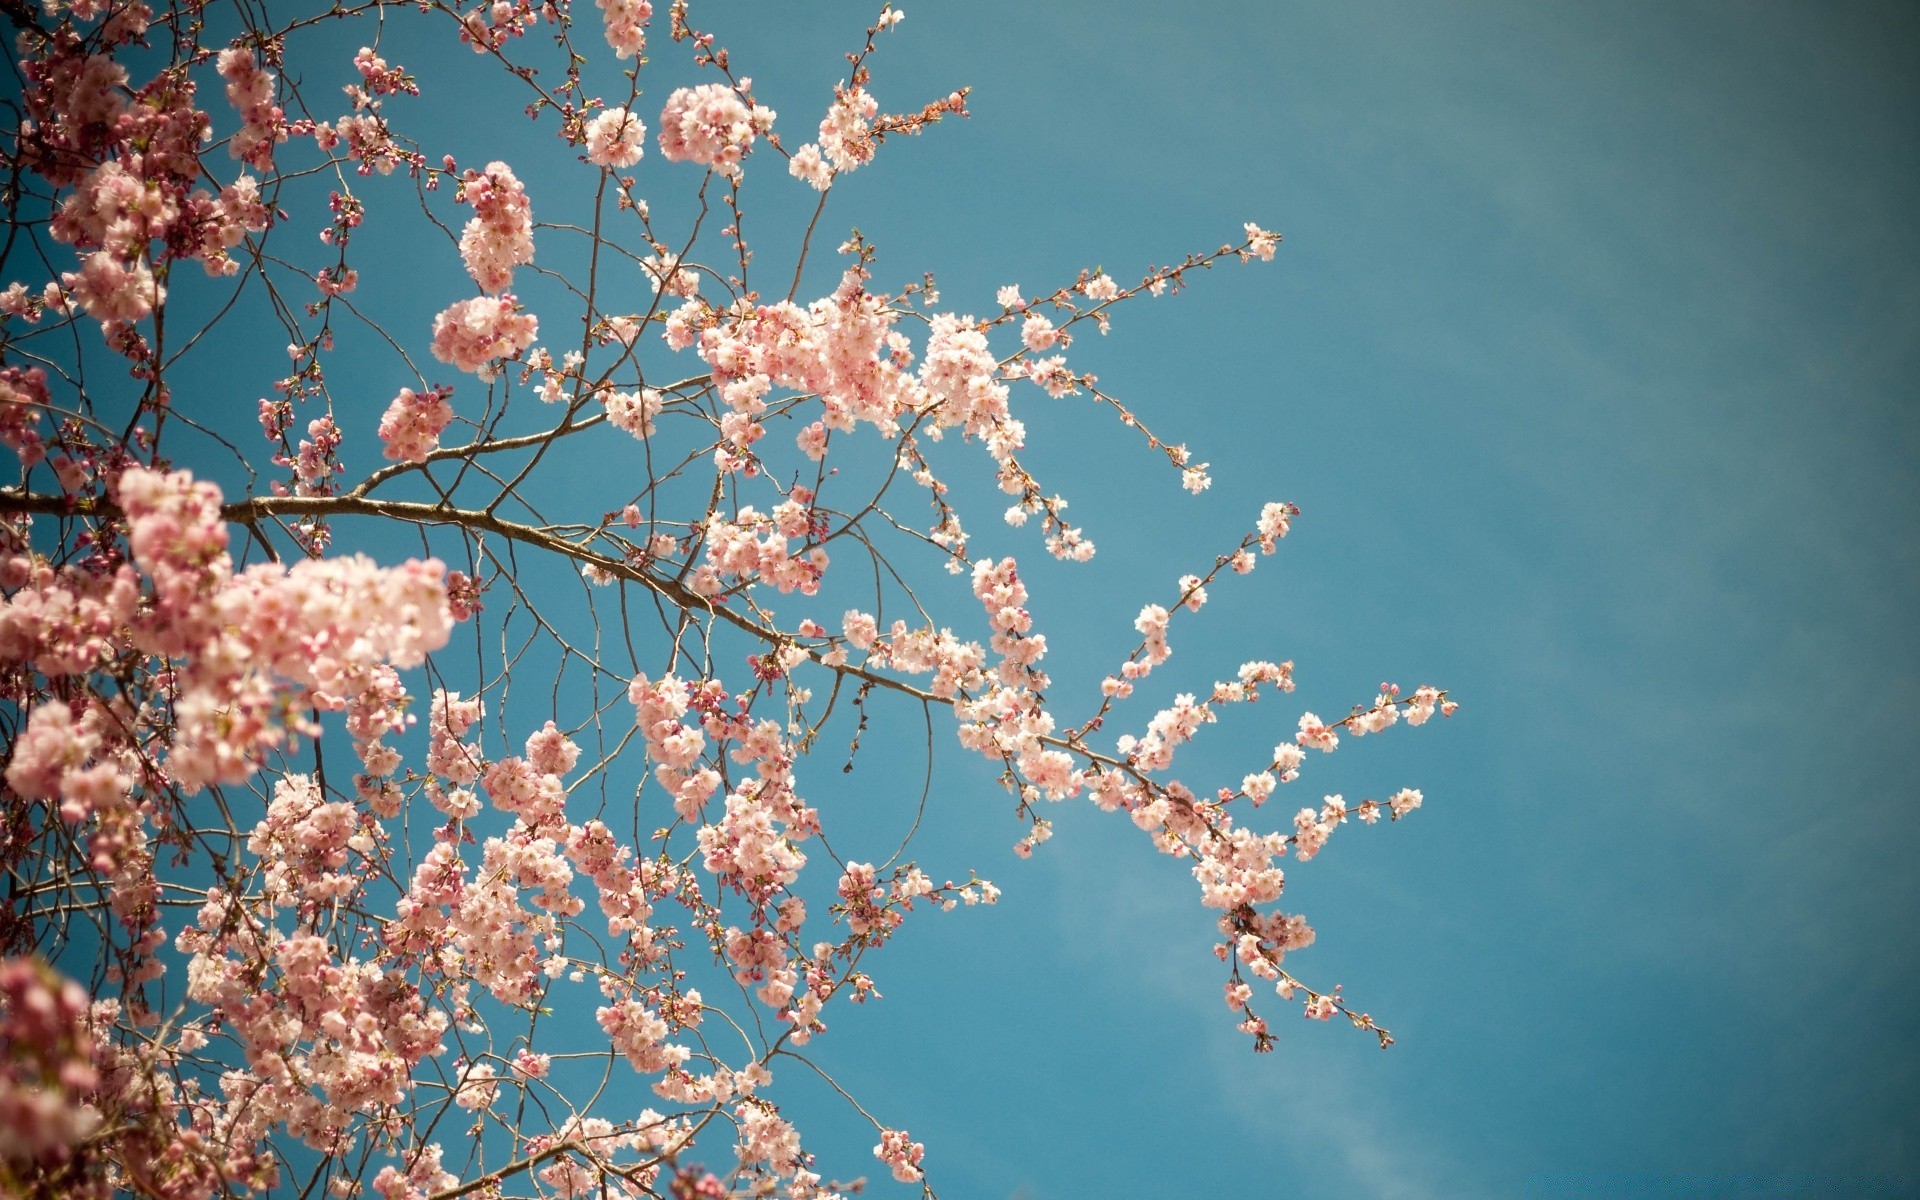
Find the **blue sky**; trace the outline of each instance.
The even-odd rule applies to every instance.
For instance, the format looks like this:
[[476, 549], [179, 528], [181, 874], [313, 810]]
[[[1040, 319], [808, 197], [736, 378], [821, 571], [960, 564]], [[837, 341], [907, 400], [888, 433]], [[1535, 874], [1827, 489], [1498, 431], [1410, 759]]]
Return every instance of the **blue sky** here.
[[[1535, 1173], [1656, 1172], [1825, 1179], [1850, 1171], [1920, 1182], [1916, 711], [1920, 379], [1920, 14], [1866, 4], [1036, 5], [913, 5], [874, 63], [873, 94], [896, 112], [972, 84], [972, 117], [896, 143], [835, 191], [822, 226], [830, 245], [855, 224], [879, 246], [881, 285], [937, 273], [946, 307], [985, 312], [1003, 283], [1047, 290], [1098, 264], [1125, 281], [1261, 222], [1286, 236], [1276, 263], [1212, 271], [1180, 297], [1121, 309], [1109, 338], [1082, 337], [1072, 360], [1213, 468], [1215, 487], [1199, 498], [1086, 401], [1021, 397], [1034, 466], [1103, 549], [1085, 568], [1046, 564], [1034, 533], [996, 528], [997, 499], [983, 470], [955, 478], [982, 551], [1023, 557], [1065, 715], [1132, 644], [1132, 614], [1233, 541], [1267, 499], [1305, 510], [1280, 554], [1175, 630], [1176, 659], [1126, 712], [1136, 728], [1174, 691], [1202, 687], [1247, 658], [1294, 659], [1301, 689], [1210, 727], [1182, 761], [1196, 781], [1238, 780], [1306, 710], [1341, 714], [1383, 679], [1448, 686], [1465, 707], [1452, 721], [1366, 740], [1310, 765], [1282, 806], [1421, 787], [1427, 806], [1393, 828], [1344, 828], [1323, 856], [1290, 872], [1289, 899], [1321, 932], [1298, 966], [1395, 1030], [1395, 1048], [1274, 1009], [1279, 1050], [1257, 1059], [1230, 1024], [1193, 882], [1124, 821], [1080, 802], [1049, 811], [1059, 833], [1027, 864], [994, 773], [936, 725], [936, 783], [916, 853], [937, 878], [977, 869], [1005, 888], [1002, 906], [921, 920], [874, 964], [885, 1000], [839, 1016], [820, 1056], [870, 1109], [924, 1142], [945, 1197], [1521, 1195]], [[812, 130], [872, 10], [744, 4], [705, 16], [795, 144]], [[539, 219], [571, 203], [538, 167], [567, 160], [549, 136], [515, 141], [445, 102], [472, 63], [442, 39], [404, 60], [427, 87], [410, 128], [432, 157], [505, 158], [528, 180]], [[882, 712], [856, 775], [815, 764], [827, 827], [901, 831], [924, 771], [917, 711]], [[387, 294], [399, 327], [467, 293], [452, 245], [405, 249], [375, 221], [363, 236], [369, 305], [385, 266], [421, 286]], [[794, 1109], [829, 1174], [870, 1171], [871, 1130], [796, 1083]], [[807, 200], [765, 154], [748, 161], [769, 261]], [[659, 37], [640, 107], [651, 125], [669, 87], [693, 78], [680, 50]], [[652, 152], [636, 172], [663, 212], [696, 178]], [[369, 376], [368, 421], [406, 377]], [[832, 286], [825, 257], [803, 291]]]

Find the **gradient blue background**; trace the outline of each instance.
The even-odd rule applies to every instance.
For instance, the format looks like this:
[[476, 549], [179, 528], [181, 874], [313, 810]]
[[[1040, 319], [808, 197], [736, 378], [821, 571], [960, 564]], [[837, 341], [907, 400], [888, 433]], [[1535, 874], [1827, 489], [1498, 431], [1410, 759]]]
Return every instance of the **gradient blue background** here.
[[[1001, 907], [922, 919], [872, 964], [885, 1000], [835, 1017], [819, 1057], [877, 1116], [927, 1142], [933, 1178], [945, 1197], [1518, 1196], [1539, 1173], [1660, 1172], [1784, 1178], [1829, 1195], [1854, 1171], [1920, 1195], [1916, 712], [1920, 341], [1920, 12], [1861, 4], [915, 4], [873, 63], [881, 106], [906, 110], [970, 83], [974, 117], [895, 144], [836, 190], [821, 228], [828, 248], [856, 224], [880, 246], [882, 287], [937, 272], [946, 307], [987, 312], [1002, 283], [1046, 291], [1099, 264], [1124, 282], [1261, 221], [1287, 238], [1275, 264], [1215, 270], [1181, 297], [1122, 308], [1110, 338], [1082, 337], [1071, 356], [1216, 475], [1201, 498], [1091, 404], [1020, 395], [1034, 466], [1103, 548], [1083, 569], [1045, 564], [1034, 531], [1007, 531], [977, 455], [954, 479], [983, 553], [1022, 555], [1065, 716], [1131, 645], [1133, 613], [1233, 541], [1266, 499], [1292, 499], [1305, 511], [1281, 553], [1173, 630], [1177, 657], [1112, 728], [1137, 727], [1176, 690], [1200, 690], [1248, 657], [1296, 660], [1299, 693], [1232, 714], [1181, 756], [1184, 778], [1237, 782], [1307, 710], [1339, 715], [1384, 679], [1452, 688], [1462, 713], [1316, 757], [1275, 808], [1422, 787], [1427, 806], [1395, 828], [1347, 827], [1288, 887], [1322, 940], [1291, 963], [1396, 1031], [1395, 1049], [1269, 1003], [1280, 1047], [1256, 1059], [1222, 1007], [1210, 925], [1185, 869], [1083, 801], [1051, 809], [1058, 836], [1024, 865], [994, 772], [936, 725], [935, 784], [917, 854], [937, 878], [976, 868], [1006, 889]], [[808, 136], [873, 10], [839, 3], [698, 8], [794, 145]], [[429, 154], [513, 162], [545, 221], [568, 212], [552, 129], [475, 121], [455, 102], [476, 64], [441, 28], [430, 40], [388, 51], [421, 76], [427, 97], [389, 107]], [[917, 710], [881, 712], [855, 775], [816, 763], [813, 796], [834, 828], [903, 833], [925, 768]], [[376, 220], [361, 235], [364, 303], [404, 330], [468, 289], [449, 244], [401, 246]], [[872, 1171], [872, 1129], [796, 1078], [782, 1094], [830, 1176]], [[811, 198], [763, 151], [747, 167], [764, 264], [784, 280], [783, 242]], [[698, 177], [654, 151], [634, 172], [660, 213]], [[682, 49], [656, 37], [643, 114], [692, 75]], [[355, 469], [371, 466], [365, 429], [400, 381], [370, 375]], [[933, 575], [944, 609], [971, 617], [972, 599]], [[595, 471], [629, 468], [589, 462], [571, 476], [592, 508]], [[619, 78], [609, 57], [587, 90], [609, 94]], [[823, 255], [802, 292], [832, 287]]]

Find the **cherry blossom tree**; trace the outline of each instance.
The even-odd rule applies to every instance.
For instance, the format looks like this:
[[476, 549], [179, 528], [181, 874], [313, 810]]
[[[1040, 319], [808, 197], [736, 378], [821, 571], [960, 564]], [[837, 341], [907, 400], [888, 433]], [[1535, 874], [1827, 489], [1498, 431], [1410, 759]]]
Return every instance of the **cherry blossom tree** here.
[[[837, 1008], [866, 1001], [908, 919], [999, 899], [994, 882], [940, 865], [939, 847], [841, 844], [811, 778], [916, 747], [862, 745], [875, 706], [926, 711], [930, 735], [998, 765], [1022, 857], [1049, 838], [1048, 805], [1069, 800], [1124, 814], [1217, 913], [1225, 1010], [1261, 1051], [1275, 1003], [1392, 1038], [1329, 985], [1296, 978], [1286, 956], [1314, 941], [1307, 921], [1281, 909], [1285, 859], [1310, 860], [1341, 824], [1405, 817], [1421, 793], [1262, 807], [1341, 741], [1454, 710], [1443, 690], [1383, 686], [1342, 717], [1290, 716], [1274, 750], [1227, 787], [1181, 781], [1175, 758], [1223, 708], [1293, 690], [1291, 662], [1219, 664], [1224, 680], [1144, 714], [1127, 701], [1171, 655], [1179, 620], [1277, 550], [1299, 510], [1250, 500], [1245, 536], [1143, 590], [1138, 618], [1098, 696], [1055, 695], [1017, 558], [973, 553], [952, 472], [983, 468], [1034, 555], [1084, 563], [1095, 541], [1024, 462], [1023, 406], [1076, 395], [1141, 438], [1140, 469], [1168, 469], [1196, 494], [1213, 480], [1072, 360], [1076, 339], [1107, 334], [1112, 311], [1178, 291], [1215, 266], [1273, 260], [1279, 236], [1251, 222], [1220, 247], [1119, 278], [1100, 270], [943, 308], [931, 277], [891, 287], [867, 238], [828, 236], [832, 191], [887, 143], [967, 114], [964, 89], [883, 111], [872, 61], [903, 14], [888, 8], [823, 75], [821, 112], [778, 118], [685, 2], [340, 4], [292, 18], [261, 6], [52, 0], [4, 6], [17, 34], [0, 315], [0, 437], [20, 466], [0, 495], [0, 719], [6, 822], [0, 837], [0, 1191], [33, 1196], [688, 1196], [848, 1194], [871, 1164], [817, 1162], [776, 1081], [827, 1070], [816, 1050]], [[525, 131], [484, 164], [436, 152], [426, 98], [394, 47], [466, 56], [490, 81], [458, 102]], [[851, 1097], [891, 1178], [933, 1195], [940, 1155]], [[810, 212], [792, 245], [749, 238], [750, 197]], [[418, 263], [362, 252], [376, 229], [408, 230]]]

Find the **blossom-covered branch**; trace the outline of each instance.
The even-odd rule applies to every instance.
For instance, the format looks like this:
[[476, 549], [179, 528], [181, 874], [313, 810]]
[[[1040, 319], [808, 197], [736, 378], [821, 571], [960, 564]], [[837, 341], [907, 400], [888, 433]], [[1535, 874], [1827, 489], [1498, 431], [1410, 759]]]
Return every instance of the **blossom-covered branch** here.
[[[829, 63], [801, 141], [685, 0], [403, 5], [374, 1], [291, 18], [253, 6], [66, 0], [13, 10], [21, 100], [7, 146], [9, 235], [0, 251], [0, 436], [19, 472], [0, 492], [0, 872], [0, 1191], [42, 1197], [302, 1195], [447, 1200], [470, 1195], [836, 1197], [861, 1191], [860, 1164], [816, 1161], [785, 1075], [801, 1063], [874, 1128], [873, 1159], [896, 1181], [933, 1196], [942, 1150], [857, 1100], [826, 1071], [836, 1013], [880, 999], [891, 945], [931, 913], [999, 901], [997, 884], [917, 840], [940, 711], [1012, 792], [1020, 857], [1052, 836], [1042, 805], [1082, 797], [1127, 819], [1188, 871], [1218, 923], [1228, 1009], [1261, 1051], [1274, 1045], [1251, 983], [1392, 1041], [1370, 1016], [1281, 966], [1315, 936], [1303, 917], [1280, 911], [1285, 859], [1312, 860], [1341, 823], [1404, 817], [1424, 801], [1411, 787], [1352, 805], [1332, 794], [1275, 826], [1261, 810], [1313, 751], [1455, 709], [1444, 690], [1387, 686], [1336, 722], [1300, 713], [1272, 754], [1205, 785], [1185, 748], [1225, 708], [1294, 690], [1294, 663], [1260, 659], [1120, 730], [1126, 703], [1174, 653], [1173, 622], [1276, 551], [1300, 510], [1250, 497], [1245, 537], [1172, 579], [1142, 581], [1135, 639], [1105, 682], [1061, 701], [1023, 560], [1090, 561], [1103, 513], [1080, 520], [1029, 467], [1027, 407], [1081, 394], [1147, 441], [1138, 466], [1195, 495], [1216, 486], [1209, 463], [1157, 433], [1078, 362], [1075, 338], [1110, 334], [1114, 309], [1177, 293], [1216, 265], [1272, 260], [1280, 237], [1257, 224], [1125, 286], [1101, 268], [946, 309], [931, 274], [885, 287], [880, 249], [855, 229], [826, 263], [813, 238], [886, 147], [968, 113], [964, 86], [917, 95], [880, 69], [902, 12], [884, 7], [837, 78]], [[841, 844], [836, 777], [854, 769], [877, 696], [920, 707], [928, 733], [924, 790], [897, 803], [905, 838]], [[440, 142], [473, 102], [437, 94], [417, 52], [493, 70], [529, 141], [498, 133], [484, 162], [460, 163]], [[979, 553], [950, 480], [972, 470], [1002, 490], [1008, 553]], [[748, 237], [768, 209], [804, 232], [784, 247]], [[773, 250], [786, 293], [761, 293], [753, 256]], [[842, 771], [813, 769], [810, 753], [844, 732]]]

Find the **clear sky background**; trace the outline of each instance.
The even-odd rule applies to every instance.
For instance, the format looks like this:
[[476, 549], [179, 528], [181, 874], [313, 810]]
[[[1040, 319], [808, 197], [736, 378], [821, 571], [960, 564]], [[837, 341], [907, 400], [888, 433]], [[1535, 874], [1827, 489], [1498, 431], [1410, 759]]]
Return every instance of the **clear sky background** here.
[[[829, 247], [856, 224], [879, 245], [881, 286], [937, 272], [946, 307], [984, 313], [1007, 282], [1037, 293], [1100, 265], [1125, 282], [1259, 222], [1286, 236], [1276, 263], [1216, 270], [1179, 298], [1126, 307], [1073, 353], [1161, 434], [1211, 463], [1216, 485], [1200, 498], [1089, 402], [1020, 395], [1034, 465], [1103, 549], [1091, 566], [1046, 564], [1035, 532], [998, 529], [984, 471], [955, 480], [985, 551], [1027, 563], [1065, 716], [1133, 643], [1132, 615], [1235, 540], [1266, 499], [1291, 499], [1305, 511], [1280, 554], [1174, 631], [1175, 657], [1114, 729], [1256, 657], [1296, 661], [1299, 693], [1230, 715], [1181, 757], [1195, 783], [1238, 781], [1307, 710], [1339, 715], [1385, 680], [1450, 687], [1462, 712], [1313, 759], [1275, 809], [1421, 787], [1427, 805], [1399, 826], [1342, 828], [1322, 857], [1289, 872], [1288, 908], [1306, 911], [1321, 941], [1288, 965], [1374, 1014], [1401, 1039], [1391, 1051], [1270, 1002], [1279, 1049], [1256, 1058], [1222, 1006], [1210, 924], [1186, 870], [1083, 801], [1053, 809], [1058, 835], [1027, 864], [994, 772], [936, 728], [936, 782], [918, 853], [936, 878], [978, 869], [1006, 889], [1002, 906], [921, 920], [873, 963], [885, 1000], [835, 1018], [821, 1057], [875, 1114], [926, 1142], [933, 1179], [947, 1198], [1514, 1196], [1538, 1173], [1635, 1172], [1900, 1176], [1920, 1195], [1920, 886], [1916, 515], [1920, 515], [1920, 14], [1905, 4], [1021, 4], [913, 4], [874, 62], [873, 94], [895, 112], [972, 84], [974, 117], [895, 144], [836, 190], [822, 226]], [[808, 137], [873, 9], [838, 3], [699, 9], [795, 145]], [[441, 33], [429, 51], [389, 53], [420, 74], [427, 97], [389, 106], [431, 157], [507, 158], [529, 183], [537, 218], [559, 219], [561, 148], [446, 104], [474, 63]], [[888, 715], [852, 777], [821, 761], [811, 774], [827, 822], [903, 830], [924, 768], [917, 712]], [[400, 248], [374, 220], [359, 243], [420, 286], [389, 293], [423, 349], [428, 315], [469, 290], [450, 246]], [[793, 1109], [828, 1174], [873, 1171], [871, 1130], [829, 1104]], [[747, 168], [764, 199], [767, 259], [809, 196], [763, 152]], [[656, 37], [643, 114], [692, 76], [683, 49]], [[654, 149], [635, 172], [661, 206], [698, 178]], [[370, 379], [355, 469], [371, 466], [370, 423], [404, 377]], [[384, 266], [361, 262], [370, 306]], [[832, 286], [828, 256], [802, 291]], [[610, 57], [589, 92], [618, 82]]]

